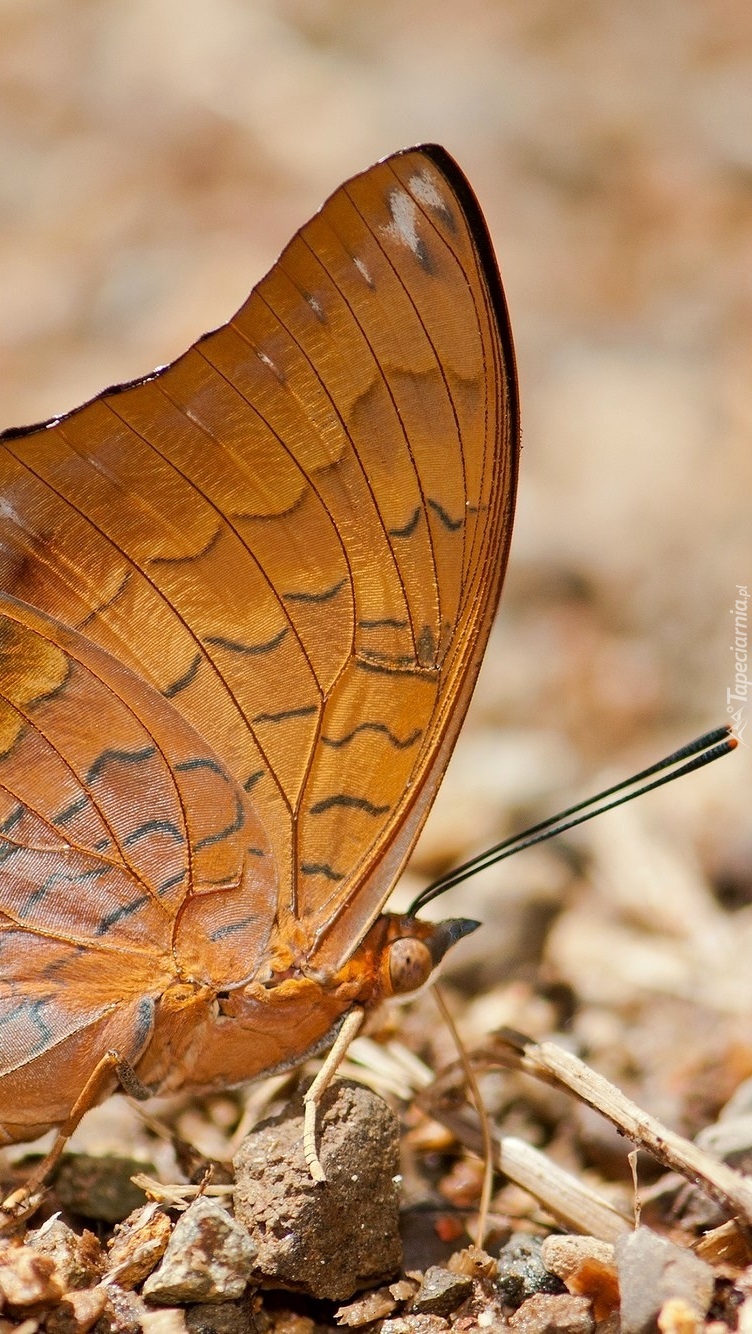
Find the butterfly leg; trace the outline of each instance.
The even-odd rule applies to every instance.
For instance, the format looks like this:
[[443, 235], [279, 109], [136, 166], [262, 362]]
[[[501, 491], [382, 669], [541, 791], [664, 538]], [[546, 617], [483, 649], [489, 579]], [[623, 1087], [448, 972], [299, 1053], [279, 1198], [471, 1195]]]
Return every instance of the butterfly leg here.
[[0, 1231], [9, 1223], [32, 1213], [42, 1200], [41, 1186], [57, 1163], [68, 1141], [85, 1114], [100, 1101], [114, 1073], [127, 1096], [142, 1100], [151, 1096], [150, 1090], [141, 1082], [130, 1064], [122, 1058], [119, 1052], [112, 1050], [105, 1053], [93, 1071], [65, 1121], [59, 1129], [52, 1147], [30, 1175], [25, 1184], [5, 1199], [0, 1206]]
[[316, 1149], [316, 1114], [322, 1098], [344, 1057], [352, 1041], [360, 1030], [365, 1018], [365, 1011], [359, 1008], [353, 1008], [346, 1016], [335, 1041], [318, 1073], [304, 1095], [304, 1123], [303, 1144], [304, 1154], [311, 1176], [315, 1182], [322, 1183], [327, 1180]]

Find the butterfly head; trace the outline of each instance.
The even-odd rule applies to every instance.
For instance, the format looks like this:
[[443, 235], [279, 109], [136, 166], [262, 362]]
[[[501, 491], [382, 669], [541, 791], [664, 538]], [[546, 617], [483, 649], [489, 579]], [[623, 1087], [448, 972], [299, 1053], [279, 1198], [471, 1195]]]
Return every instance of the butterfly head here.
[[449, 949], [461, 939], [475, 930], [481, 924], [471, 919], [452, 919], [437, 923], [422, 921], [410, 916], [395, 916], [386, 918], [389, 923], [389, 936], [381, 956], [381, 986], [385, 998], [398, 997], [415, 992], [435, 977], [438, 969]]

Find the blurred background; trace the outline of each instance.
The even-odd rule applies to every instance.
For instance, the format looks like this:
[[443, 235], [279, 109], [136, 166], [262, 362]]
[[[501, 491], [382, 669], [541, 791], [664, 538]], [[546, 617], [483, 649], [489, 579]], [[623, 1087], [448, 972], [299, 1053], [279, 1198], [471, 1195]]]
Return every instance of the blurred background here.
[[[505, 597], [467, 725], [410, 874], [410, 888], [486, 844], [649, 762], [709, 726], [725, 723], [733, 672], [731, 607], [752, 582], [752, 8], [742, 0], [575, 0], [378, 0], [0, 0], [0, 426], [20, 425], [69, 409], [104, 386], [148, 372], [234, 312], [295, 230], [342, 180], [399, 147], [426, 140], [445, 144], [472, 181], [490, 225], [509, 301], [519, 360], [524, 436], [519, 506]], [[687, 1111], [675, 1070], [714, 1066], [714, 1099], [752, 1071], [748, 1018], [752, 994], [752, 725], [735, 755], [569, 838], [524, 856], [455, 893], [446, 911], [480, 916], [489, 926], [464, 945], [454, 982], [465, 994], [470, 1038], [506, 1021], [548, 1032], [563, 1016], [533, 1005], [541, 976], [572, 989], [580, 1008], [565, 1023], [596, 1064], [643, 1075], [642, 1099], [677, 1122]], [[614, 1055], [616, 1035], [629, 1047], [629, 1058]]]

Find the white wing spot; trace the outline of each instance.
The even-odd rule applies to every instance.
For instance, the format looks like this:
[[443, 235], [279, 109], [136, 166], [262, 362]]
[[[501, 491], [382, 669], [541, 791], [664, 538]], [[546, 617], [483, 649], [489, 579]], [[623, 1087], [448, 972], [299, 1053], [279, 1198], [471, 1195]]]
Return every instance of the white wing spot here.
[[365, 281], [370, 287], [374, 286], [371, 276], [364, 262], [358, 257], [354, 255], [353, 260], [355, 266]]
[[7, 498], [0, 495], [0, 518], [7, 519], [12, 523], [20, 528], [24, 527], [20, 515]]
[[393, 222], [383, 229], [390, 238], [407, 247], [418, 259], [420, 255], [421, 245], [416, 226], [418, 208], [412, 197], [402, 190], [395, 189], [389, 193], [389, 206]]
[[316, 316], [320, 321], [324, 321], [324, 311], [318, 299], [313, 294], [306, 294], [306, 300]]
[[274, 363], [264, 352], [259, 350], [257, 354], [262, 363], [265, 365], [276, 374], [278, 370]]
[[417, 200], [426, 205], [443, 212], [447, 209], [443, 198], [435, 183], [427, 171], [413, 174], [409, 181], [409, 188]]

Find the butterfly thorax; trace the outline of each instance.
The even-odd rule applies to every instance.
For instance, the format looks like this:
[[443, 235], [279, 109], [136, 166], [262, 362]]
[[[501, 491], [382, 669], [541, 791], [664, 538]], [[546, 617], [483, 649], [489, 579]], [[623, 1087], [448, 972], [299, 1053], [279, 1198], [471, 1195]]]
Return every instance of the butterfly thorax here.
[[372, 1013], [386, 1000], [415, 991], [430, 978], [447, 949], [476, 924], [464, 922], [431, 923], [392, 914], [381, 914], [357, 949], [336, 973], [320, 976], [297, 969], [282, 974], [274, 973], [227, 992], [180, 983], [164, 992], [156, 1008], [154, 1036], [136, 1070], [140, 1079], [156, 1092], [229, 1087], [291, 1068], [330, 1046], [346, 1013], [355, 1006]]

